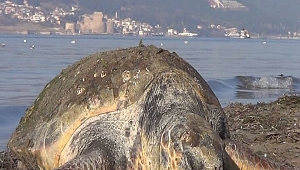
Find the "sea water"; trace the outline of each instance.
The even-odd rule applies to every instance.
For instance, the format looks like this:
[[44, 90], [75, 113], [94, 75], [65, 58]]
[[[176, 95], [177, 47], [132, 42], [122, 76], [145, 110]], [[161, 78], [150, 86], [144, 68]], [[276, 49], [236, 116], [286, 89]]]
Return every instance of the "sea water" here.
[[219, 99], [223, 107], [232, 102], [254, 103], [259, 102], [270, 102], [285, 94], [300, 94], [300, 40], [280, 40], [258, 39], [202, 38], [148, 37], [139, 37], [87, 35], [83, 36], [56, 36], [52, 35], [48, 36], [30, 35], [0, 35], [0, 45], [0, 150], [5, 149], [9, 136], [16, 127], [26, 108], [30, 106], [47, 83], [69, 65], [88, 55], [96, 52], [129, 47], [138, 45], [140, 38], [146, 46], [151, 44], [175, 52], [181, 57], [188, 61], [203, 77], [208, 83]]

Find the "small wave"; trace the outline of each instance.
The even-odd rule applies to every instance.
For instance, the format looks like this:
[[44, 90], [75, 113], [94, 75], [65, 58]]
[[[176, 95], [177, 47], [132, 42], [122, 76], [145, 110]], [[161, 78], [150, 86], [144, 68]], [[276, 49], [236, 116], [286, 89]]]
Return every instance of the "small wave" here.
[[230, 102], [237, 101], [247, 103], [266, 102], [276, 100], [279, 96], [284, 95], [300, 94], [300, 79], [292, 76], [265, 76], [261, 77], [247, 76], [238, 76], [229, 79], [225, 79], [209, 80], [208, 83], [213, 91], [217, 96], [223, 106]]
[[209, 85], [212, 89], [214, 91], [225, 91], [231, 89], [231, 90], [235, 88], [235, 84], [237, 84], [233, 81], [235, 80], [229, 79], [227, 80], [209, 80], [207, 81]]
[[243, 76], [238, 76], [235, 78], [239, 81], [238, 88], [241, 89], [250, 89], [248, 90], [257, 89], [293, 89], [295, 85], [294, 82], [297, 79], [291, 76], [285, 76], [279, 75], [281, 76], [269, 76], [261, 77]]

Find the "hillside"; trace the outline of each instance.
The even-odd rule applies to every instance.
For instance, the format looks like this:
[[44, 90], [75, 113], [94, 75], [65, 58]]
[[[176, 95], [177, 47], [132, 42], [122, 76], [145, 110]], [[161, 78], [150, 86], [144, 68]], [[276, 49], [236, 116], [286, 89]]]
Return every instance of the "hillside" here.
[[264, 11], [264, 13], [269, 14], [267, 15], [272, 15], [277, 18], [282, 18], [280, 19], [288, 20], [291, 22], [298, 22], [299, 25], [300, 19], [300, 0], [285, 0], [287, 1], [277, 0], [238, 0], [241, 2], [252, 8], [257, 8], [257, 10]]
[[286, 1], [278, 0], [236, 0], [242, 3], [250, 10], [243, 11], [237, 10], [230, 10], [214, 9], [210, 7], [209, 0], [189, 0], [185, 1], [179, 0], [154, 0], [150, 1], [146, 0], [141, 0], [137, 1], [133, 0], [79, 0], [78, 2], [81, 8], [86, 11], [95, 11], [99, 10], [112, 15], [117, 11], [122, 18], [129, 17], [142, 21], [148, 22], [154, 25], [159, 24], [163, 26], [170, 26], [179, 28], [188, 27], [192, 31], [196, 30], [196, 25], [200, 24], [201, 25], [219, 24], [230, 27], [246, 28], [253, 32], [263, 33], [267, 34], [271, 32], [276, 33], [285, 33], [289, 31], [295, 31], [299, 29], [300, 21], [300, 0], [288, 0], [289, 2], [293, 2], [293, 4]]
[[[70, 6], [75, 4], [79, 5], [82, 14], [87, 13], [92, 13], [95, 11], [101, 11], [110, 16], [110, 17], [115, 16], [115, 13], [118, 12], [118, 17], [123, 18], [129, 17], [139, 21], [150, 23], [152, 25], [156, 25], [158, 24], [165, 28], [170, 27], [176, 28], [180, 30], [186, 26], [190, 31], [197, 31], [197, 25], [201, 25], [205, 29], [212, 24], [218, 25], [219, 24], [226, 27], [236, 27], [239, 29], [246, 28], [251, 32], [255, 32], [261, 34], [284, 34], [300, 30], [300, 0], [289, 0], [285, 1], [279, 0], [236, 0], [237, 3], [240, 3], [246, 6], [245, 10], [239, 10], [217, 9], [211, 8], [211, 3], [215, 2], [215, 0], [188, 0], [184, 1], [180, 0], [151, 0], [153, 1], [145, 0], [72, 0], [26, 0], [31, 4], [45, 6], [45, 3], [49, 8], [49, 4], [62, 5]], [[227, 0], [219, 0], [222, 2], [230, 2]], [[24, 0], [13, 0], [22, 2]]]

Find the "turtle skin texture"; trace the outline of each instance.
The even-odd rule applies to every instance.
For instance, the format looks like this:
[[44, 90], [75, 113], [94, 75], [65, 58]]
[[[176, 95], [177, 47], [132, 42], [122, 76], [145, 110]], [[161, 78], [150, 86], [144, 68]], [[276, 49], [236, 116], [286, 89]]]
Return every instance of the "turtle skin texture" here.
[[278, 168], [271, 164], [243, 150], [231, 141], [225, 115], [217, 98], [203, 78], [194, 68], [175, 53], [151, 45], [145, 46], [140, 42], [140, 46], [97, 53], [84, 58], [65, 69], [46, 85], [31, 107], [27, 109], [18, 126], [8, 142], [8, 148], [5, 153], [10, 158], [10, 163], [6, 163], [4, 169], [43, 169], [47, 170], [52, 169], [62, 170], [79, 169], [191, 169], [217, 170], [226, 169], [265, 169]]

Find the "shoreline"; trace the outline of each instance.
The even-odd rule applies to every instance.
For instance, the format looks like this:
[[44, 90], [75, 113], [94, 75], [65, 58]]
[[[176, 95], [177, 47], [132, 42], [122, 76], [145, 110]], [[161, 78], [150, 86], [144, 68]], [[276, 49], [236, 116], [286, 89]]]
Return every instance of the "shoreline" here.
[[[37, 33], [25, 33], [21, 32], [17, 33], [13, 33], [1, 32], [0, 30], [0, 36], [6, 35], [7, 36], [19, 36], [17, 35], [24, 36], [30, 36], [34, 35], [43, 36], [71, 36], [69, 37], [76, 36], [113, 36], [132, 37], [157, 37], [159, 36], [155, 36], [150, 35], [146, 36], [132, 35], [118, 34], [120, 33], [112, 34], [105, 34], [107, 33], [101, 34], [88, 34], [70, 33], [64, 33], [60, 32], [56, 33], [52, 33], [48, 31]], [[246, 40], [252, 39], [271, 40], [300, 40], [300, 37], [296, 37], [290, 38], [291, 37], [286, 37], [280, 36], [282, 37], [276, 36], [267, 36], [265, 37], [255, 37], [247, 38]], [[160, 38], [215, 38], [234, 39], [244, 39], [242, 38], [234, 38], [223, 36], [225, 37], [203, 37], [199, 36], [191, 37], [182, 36], [174, 35], [169, 35], [165, 36], [160, 36], [158, 37]]]
[[290, 96], [283, 96], [272, 102], [266, 103], [249, 104], [237, 103], [232, 103], [225, 107], [224, 110], [227, 116], [229, 128], [231, 135], [231, 139], [249, 148], [254, 153], [272, 162], [278, 163], [278, 164], [292, 168], [300, 168], [300, 95], [292, 95]]
[[281, 36], [283, 35], [270, 35], [258, 36], [260, 35], [254, 33], [250, 36], [251, 38], [228, 37], [226, 37], [224, 33], [224, 36], [213, 36], [209, 37], [201, 36], [190, 36], [170, 35], [166, 34], [158, 36], [152, 35], [153, 34], [145, 35], [132, 35], [117, 33], [112, 34], [104, 33], [100, 34], [88, 33], [75, 33], [67, 32], [64, 28], [60, 27], [47, 27], [39, 24], [33, 23], [18, 23], [18, 24], [11, 26], [6, 26], [0, 25], [0, 35], [25, 35], [23, 36], [29, 35], [27, 36], [34, 35], [41, 35], [53, 36], [51, 35], [58, 36], [89, 36], [87, 35], [96, 36], [105, 36], [109, 35], [114, 36], [138, 37], [149, 37], [170, 38], [218, 38], [239, 39], [245, 39], [243, 40], [252, 39], [269, 39], [296, 40], [300, 40], [300, 37], [290, 37], [287, 35]]

